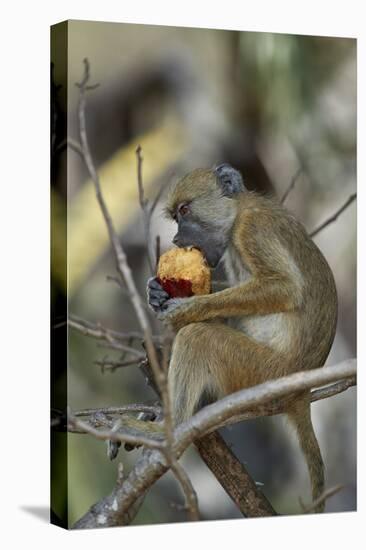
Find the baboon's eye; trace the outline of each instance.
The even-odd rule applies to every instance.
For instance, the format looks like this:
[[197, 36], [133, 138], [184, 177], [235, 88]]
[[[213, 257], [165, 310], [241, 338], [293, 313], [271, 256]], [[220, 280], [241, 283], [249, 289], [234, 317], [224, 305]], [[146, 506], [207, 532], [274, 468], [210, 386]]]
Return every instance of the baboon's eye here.
[[180, 205], [178, 209], [180, 215], [182, 216], [186, 215], [189, 211], [189, 207], [187, 203], [184, 203]]

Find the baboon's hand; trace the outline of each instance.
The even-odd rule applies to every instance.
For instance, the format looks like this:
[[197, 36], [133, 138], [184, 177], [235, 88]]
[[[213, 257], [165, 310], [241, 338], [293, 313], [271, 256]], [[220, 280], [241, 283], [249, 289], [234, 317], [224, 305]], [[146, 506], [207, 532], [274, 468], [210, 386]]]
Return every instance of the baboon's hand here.
[[163, 311], [167, 308], [167, 303], [170, 299], [169, 295], [162, 287], [158, 281], [156, 277], [152, 277], [148, 280], [147, 287], [147, 297], [149, 306], [155, 311], [153, 312], [159, 313]]
[[185, 298], [171, 298], [168, 293], [164, 291], [157, 279], [153, 277], [148, 280], [147, 287], [148, 302], [150, 307], [152, 308], [157, 315], [158, 319], [169, 324], [176, 322], [181, 313], [185, 311], [190, 302], [194, 299], [193, 297]]

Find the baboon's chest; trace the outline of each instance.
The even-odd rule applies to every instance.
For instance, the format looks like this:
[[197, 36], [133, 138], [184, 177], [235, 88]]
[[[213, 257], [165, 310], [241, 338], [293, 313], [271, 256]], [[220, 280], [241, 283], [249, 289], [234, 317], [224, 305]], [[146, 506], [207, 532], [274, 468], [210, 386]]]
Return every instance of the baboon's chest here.
[[[279, 350], [286, 350], [291, 343], [287, 314], [283, 313], [273, 313], [275, 314], [259, 315], [254, 314], [229, 318], [227, 321], [228, 325], [242, 332], [254, 340]], [[249, 281], [252, 276], [251, 272], [243, 263], [233, 246], [226, 251], [224, 258], [225, 264], [225, 269], [230, 286], [235, 286]]]

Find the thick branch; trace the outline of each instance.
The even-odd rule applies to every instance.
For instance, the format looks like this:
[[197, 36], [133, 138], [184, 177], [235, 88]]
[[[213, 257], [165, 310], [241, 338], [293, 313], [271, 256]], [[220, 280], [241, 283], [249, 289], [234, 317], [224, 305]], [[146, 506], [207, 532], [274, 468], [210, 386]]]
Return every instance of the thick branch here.
[[298, 372], [282, 378], [266, 382], [256, 386], [239, 391], [203, 408], [190, 419], [176, 428], [176, 444], [179, 452], [183, 451], [194, 439], [219, 428], [229, 422], [233, 417], [251, 409], [268, 404], [277, 399], [284, 398], [305, 390], [309, 390], [313, 387], [320, 386], [356, 376], [356, 359], [349, 359], [335, 366], [318, 368], [308, 371]]
[[[249, 473], [245, 467], [228, 447], [222, 437], [215, 431], [196, 441], [195, 445], [201, 457], [219, 481], [222, 486], [232, 499], [240, 511], [247, 517], [264, 517], [277, 515], [270, 503], [265, 496], [258, 488]], [[216, 452], [213, 455], [210, 451], [213, 446]]]
[[[268, 404], [257, 407], [253, 410], [251, 410], [241, 413], [223, 421], [221, 427], [233, 424], [239, 422], [256, 418], [285, 414], [288, 399], [282, 399], [280, 400], [275, 400]], [[356, 377], [351, 377], [351, 378], [314, 390], [310, 392], [310, 401], [313, 402], [330, 397], [345, 391], [349, 388], [356, 385]]]
[[[140, 404], [136, 403], [118, 407], [108, 407], [84, 409], [72, 412], [75, 417], [90, 417], [89, 422], [92, 418], [102, 414], [117, 418], [121, 415], [139, 412], [151, 413], [158, 417], [162, 416], [162, 410], [160, 406], [156, 405]], [[234, 415], [230, 418], [223, 421], [220, 427], [222, 427], [244, 421], [249, 420], [282, 414], [286, 413], [286, 399], [275, 400], [271, 403], [264, 405], [258, 406], [254, 409], [250, 410]], [[356, 378], [352, 377], [310, 392], [310, 402], [314, 402], [334, 396], [345, 391], [349, 388], [356, 385]], [[212, 443], [216, 443], [217, 440], [205, 438], [205, 442], [200, 444], [199, 451], [207, 444], [210, 448]], [[145, 422], [141, 422], [141, 431], [135, 431], [144, 435], [148, 432]], [[212, 454], [207, 448], [203, 452], [208, 461]], [[213, 457], [213, 462], [216, 464], [217, 458]], [[223, 457], [223, 452], [219, 449], [218, 451]], [[227, 455], [226, 459], [223, 459], [223, 464], [226, 464]], [[226, 445], [224, 441], [222, 439], [223, 444]]]
[[[215, 429], [227, 420], [244, 411], [267, 404], [273, 400], [289, 396], [300, 391], [309, 390], [315, 386], [321, 386], [336, 381], [356, 377], [356, 360], [348, 360], [338, 365], [330, 367], [324, 367], [310, 371], [297, 373], [250, 388], [237, 392], [211, 405], [206, 406], [189, 420], [176, 428], [175, 433], [175, 450], [177, 458], [195, 440], [204, 434]], [[126, 512], [149, 488], [156, 481], [169, 469], [169, 464], [159, 451], [150, 451], [139, 459], [122, 487], [116, 487], [111, 495], [101, 500], [75, 524], [74, 528], [96, 527], [101, 525], [101, 521], [111, 525], [119, 525], [123, 524]]]

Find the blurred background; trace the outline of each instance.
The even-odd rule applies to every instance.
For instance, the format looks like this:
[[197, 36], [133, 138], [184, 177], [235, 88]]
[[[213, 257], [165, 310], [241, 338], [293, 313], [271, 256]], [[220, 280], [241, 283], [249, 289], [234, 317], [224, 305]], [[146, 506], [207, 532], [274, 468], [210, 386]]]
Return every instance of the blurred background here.
[[[143, 296], [149, 272], [142, 218], [138, 198], [135, 148], [140, 143], [143, 151], [143, 176], [146, 195], [152, 201], [162, 187], [193, 169], [227, 161], [242, 172], [247, 188], [282, 196], [295, 176], [296, 184], [285, 204], [311, 231], [339, 208], [356, 189], [356, 40], [350, 39], [93, 22], [73, 21], [67, 23], [67, 71], [56, 61], [64, 40], [60, 27], [53, 27], [51, 53], [54, 65], [52, 197], [54, 244], [52, 252], [53, 304], [60, 303], [68, 291], [68, 313], [122, 332], [139, 328], [127, 296], [106, 276], [116, 274], [107, 234], [84, 163], [77, 153], [62, 146], [66, 130], [69, 138], [78, 139], [78, 89], [74, 84], [82, 79], [84, 57], [88, 57], [91, 67], [91, 82], [101, 85], [87, 94], [87, 128], [92, 154], [100, 175], [102, 188], [140, 291]], [[262, 488], [278, 513], [301, 513], [299, 498], [310, 503], [309, 480], [297, 443], [282, 417], [245, 422], [221, 432]], [[70, 329], [68, 335], [67, 379], [64, 369], [56, 373], [56, 380], [67, 383], [69, 405], [73, 410], [145, 401], [155, 398], [136, 365], [104, 372], [94, 361], [119, 358], [118, 353]], [[312, 405], [312, 414], [327, 470], [326, 487], [342, 483], [345, 488], [327, 501], [326, 512], [356, 510], [356, 389], [351, 387], [347, 392]], [[118, 461], [122, 461], [127, 473], [140, 451], [121, 451], [115, 462], [108, 461], [105, 444], [85, 435], [67, 434], [68, 482], [57, 487], [55, 506], [58, 515], [66, 514], [68, 493], [68, 518], [71, 525], [94, 503], [112, 490], [116, 480]], [[339, 322], [334, 346], [326, 364], [334, 364], [356, 355], [356, 206], [354, 202], [338, 219], [314, 238], [335, 275], [339, 298]], [[181, 458], [197, 491], [202, 519], [238, 518], [240, 513], [192, 448]], [[151, 490], [133, 524], [185, 521], [186, 515], [176, 507], [184, 502], [174, 479], [168, 473]], [[160, 235], [162, 252], [169, 248], [176, 228], [162, 216], [163, 192], [152, 219], [152, 236]], [[67, 233], [67, 265], [63, 246], [57, 246], [57, 236]], [[154, 333], [161, 329], [152, 317]], [[225, 277], [219, 267], [215, 279]]]

